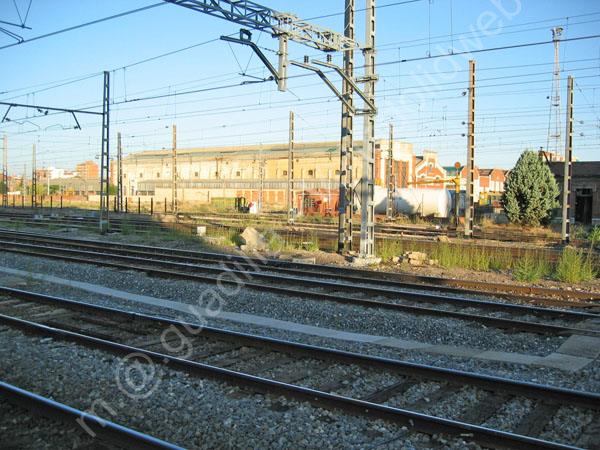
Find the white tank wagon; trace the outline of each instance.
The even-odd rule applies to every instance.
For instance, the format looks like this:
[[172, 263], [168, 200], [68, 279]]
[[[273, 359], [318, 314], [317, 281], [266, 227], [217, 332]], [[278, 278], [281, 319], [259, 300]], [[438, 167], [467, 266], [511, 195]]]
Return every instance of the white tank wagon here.
[[[452, 197], [450, 191], [445, 189], [405, 188], [395, 188], [393, 195], [393, 211], [399, 213], [407, 215], [431, 216], [441, 218], [448, 218], [452, 216]], [[387, 201], [387, 188], [375, 186], [374, 196], [375, 214], [386, 215]]]

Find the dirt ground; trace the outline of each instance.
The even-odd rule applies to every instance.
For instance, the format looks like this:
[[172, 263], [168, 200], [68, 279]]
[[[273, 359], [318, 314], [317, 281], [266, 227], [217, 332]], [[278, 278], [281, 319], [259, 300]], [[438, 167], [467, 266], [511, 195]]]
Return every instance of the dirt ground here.
[[[417, 275], [486, 282], [539, 287], [600, 293], [600, 278], [591, 281], [578, 283], [565, 283], [546, 278], [533, 283], [515, 281], [511, 270], [476, 271], [468, 269], [458, 268], [446, 269], [440, 266], [413, 266], [406, 263], [395, 264], [388, 262], [366, 268], [370, 270], [409, 273]], [[286, 252], [265, 252], [264, 256], [277, 258], [288, 257], [315, 258], [315, 263], [320, 264], [346, 266], [351, 267], [351, 257], [344, 256], [334, 253], [320, 251], [312, 252], [301, 250]]]

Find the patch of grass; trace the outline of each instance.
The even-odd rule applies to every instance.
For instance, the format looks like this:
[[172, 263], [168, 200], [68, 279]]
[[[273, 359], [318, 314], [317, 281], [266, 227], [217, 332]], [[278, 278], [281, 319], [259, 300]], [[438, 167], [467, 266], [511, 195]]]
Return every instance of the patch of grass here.
[[268, 241], [268, 246], [269, 250], [274, 251], [280, 251], [286, 248], [286, 241], [277, 233], [269, 231], [265, 233], [265, 237]]
[[557, 281], [575, 283], [583, 281], [587, 281], [595, 278], [597, 274], [593, 263], [591, 254], [589, 252], [585, 254], [582, 249], [578, 250], [572, 247], [565, 247], [562, 252], [556, 265], [554, 273], [554, 277]]
[[552, 268], [545, 261], [534, 257], [531, 253], [527, 253], [515, 263], [513, 270], [514, 277], [517, 281], [534, 282], [550, 272]]
[[305, 239], [304, 236], [298, 246], [298, 249], [305, 249], [309, 251], [317, 251], [320, 249], [318, 236], [315, 234], [317, 233], [311, 232]]
[[378, 247], [377, 255], [382, 258], [383, 261], [390, 261], [394, 256], [398, 256], [404, 253], [405, 250], [403, 242], [399, 240], [395, 241], [381, 240]]
[[593, 247], [600, 242], [600, 227], [596, 226], [588, 233], [587, 238], [590, 242], [590, 246]]
[[121, 224], [121, 234], [126, 235], [130, 235], [133, 233], [133, 229], [131, 225], [126, 221], [122, 221]]

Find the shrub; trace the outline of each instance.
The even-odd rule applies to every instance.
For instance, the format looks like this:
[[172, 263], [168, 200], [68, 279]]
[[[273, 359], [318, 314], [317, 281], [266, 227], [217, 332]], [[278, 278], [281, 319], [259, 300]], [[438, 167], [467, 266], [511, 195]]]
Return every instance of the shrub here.
[[513, 270], [513, 275], [517, 281], [535, 282], [550, 271], [550, 268], [546, 262], [542, 260], [533, 257], [530, 253], [527, 253], [515, 263]]
[[592, 258], [590, 252], [584, 255], [583, 250], [577, 250], [572, 247], [565, 247], [562, 252], [557, 263], [554, 274], [554, 278], [558, 281], [576, 283], [582, 281], [590, 280], [596, 277], [596, 271], [593, 266]]
[[511, 222], [535, 227], [550, 217], [553, 209], [559, 205], [557, 198], [559, 192], [557, 184], [549, 168], [536, 153], [527, 149], [521, 156], [513, 169], [509, 174], [505, 183], [505, 190], [501, 202], [507, 216]]

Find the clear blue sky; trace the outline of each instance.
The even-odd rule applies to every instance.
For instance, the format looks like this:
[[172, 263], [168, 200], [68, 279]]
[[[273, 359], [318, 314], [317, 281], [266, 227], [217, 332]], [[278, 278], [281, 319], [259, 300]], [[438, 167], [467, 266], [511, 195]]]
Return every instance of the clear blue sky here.
[[[287, 142], [289, 110], [295, 111], [297, 141], [337, 141], [340, 137], [340, 103], [315, 74], [296, 67], [289, 68], [288, 92], [278, 92], [274, 82], [240, 84], [269, 74], [248, 48], [218, 40], [220, 35], [237, 35], [241, 26], [168, 3], [150, 9], [27, 43], [28, 39], [160, 2], [152, 1], [30, 0], [24, 0], [0, 2], [0, 21], [25, 24], [31, 31], [2, 23], [0, 27], [22, 37], [26, 42], [15, 46], [16, 39], [0, 32], [0, 101], [79, 109], [102, 105], [102, 71], [111, 71], [111, 154], [116, 152], [116, 134], [121, 131], [125, 153], [171, 147], [171, 124], [177, 124], [179, 148]], [[592, 0], [427, 0], [413, 1], [377, 0], [377, 102], [376, 137], [387, 138], [389, 124], [394, 123], [395, 138], [413, 143], [416, 155], [427, 149], [437, 151], [445, 165], [466, 161], [466, 128], [468, 72], [468, 59], [475, 59], [477, 65], [476, 164], [483, 168], [512, 168], [523, 149], [547, 147], [554, 50], [552, 43], [465, 54], [460, 52], [551, 41], [551, 27], [562, 26], [564, 40], [560, 45], [561, 67], [561, 151], [564, 147], [564, 135], [567, 75], [575, 76], [575, 118], [584, 122], [575, 124], [574, 155], [581, 160], [597, 160], [600, 143], [600, 38], [565, 41], [569, 39], [600, 34], [600, 3]], [[100, 152], [100, 117], [78, 114], [83, 130], [73, 130], [74, 120], [70, 114], [51, 114], [40, 118], [38, 111], [19, 108], [9, 111], [10, 122], [0, 123], [0, 133], [9, 136], [9, 173], [21, 173], [25, 162], [30, 170], [32, 144], [38, 144], [38, 167], [53, 165], [69, 169]], [[261, 0], [261, 4], [342, 33], [344, 1], [305, 1]], [[256, 30], [252, 37], [276, 66], [277, 39]], [[325, 54], [299, 44], [290, 43], [290, 59], [301, 60], [304, 55], [325, 60]], [[364, 41], [364, 1], [357, 0], [357, 40]], [[355, 118], [355, 137], [362, 138], [362, 117]], [[356, 74], [360, 76], [363, 57], [359, 51], [355, 56]], [[341, 66], [341, 54], [333, 54], [333, 62]], [[328, 74], [339, 88], [341, 84], [336, 74]], [[154, 96], [161, 97], [142, 101], [133, 100]], [[167, 56], [158, 56], [188, 48]]]

